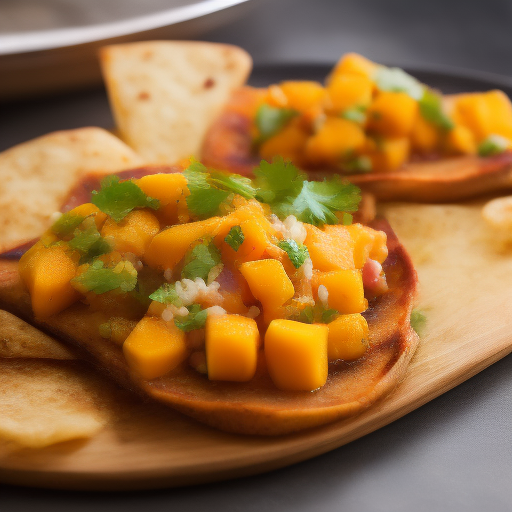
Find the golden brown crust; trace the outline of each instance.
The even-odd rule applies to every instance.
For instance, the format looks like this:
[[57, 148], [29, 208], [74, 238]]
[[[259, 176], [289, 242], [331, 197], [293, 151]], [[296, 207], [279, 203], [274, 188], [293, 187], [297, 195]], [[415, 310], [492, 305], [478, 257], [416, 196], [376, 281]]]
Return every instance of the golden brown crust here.
[[90, 311], [83, 304], [77, 304], [44, 322], [35, 320], [32, 315], [29, 296], [19, 279], [16, 262], [0, 261], [0, 305], [69, 343], [79, 346], [87, 352], [90, 360], [121, 385], [147, 395], [203, 422], [226, 431], [248, 434], [271, 435], [284, 434], [327, 423], [362, 411], [392, 389], [397, 384], [417, 345], [418, 338], [410, 326], [409, 319], [417, 284], [416, 274], [409, 257], [385, 220], [374, 222], [373, 227], [387, 231], [389, 255], [384, 265], [390, 287], [390, 291], [373, 302], [366, 314], [370, 328], [371, 346], [366, 356], [352, 363], [332, 364], [326, 386], [314, 392], [287, 392], [276, 389], [264, 369], [262, 359], [256, 377], [249, 383], [212, 382], [186, 365], [163, 377], [152, 381], [144, 381], [129, 371], [120, 348], [99, 336], [98, 325], [106, 320], [100, 313]]

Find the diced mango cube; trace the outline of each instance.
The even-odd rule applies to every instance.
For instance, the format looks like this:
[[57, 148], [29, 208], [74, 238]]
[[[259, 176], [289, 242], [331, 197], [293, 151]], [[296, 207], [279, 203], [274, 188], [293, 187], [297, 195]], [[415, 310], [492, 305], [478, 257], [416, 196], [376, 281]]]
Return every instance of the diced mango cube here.
[[206, 336], [205, 341], [208, 375], [209, 380], [218, 380], [244, 382], [252, 379], [256, 371], [259, 340], [259, 331], [255, 320], [239, 315], [228, 314], [219, 316], [208, 316], [206, 324]]
[[56, 245], [45, 247], [42, 243], [38, 243], [20, 258], [19, 269], [20, 276], [30, 292], [32, 307], [34, 314], [37, 318], [46, 318], [63, 310], [78, 300], [80, 295], [69, 282], [76, 276], [78, 258], [64, 245]]
[[286, 104], [282, 106], [303, 112], [316, 105], [322, 103], [325, 96], [325, 89], [320, 83], [312, 81], [286, 81], [279, 84], [279, 88], [286, 99]]
[[142, 378], [150, 380], [162, 376], [176, 367], [186, 358], [188, 354], [185, 337], [185, 333], [173, 324], [164, 322], [161, 318], [151, 317], [143, 317], [123, 343], [123, 353], [130, 368], [139, 374]]
[[276, 315], [283, 304], [293, 297], [295, 293], [294, 286], [285, 271], [281, 262], [274, 259], [264, 259], [255, 261], [245, 262], [238, 268], [246, 280], [253, 295], [256, 299], [260, 301], [263, 307], [265, 317], [267, 321]]
[[[215, 237], [215, 243], [221, 250], [223, 261], [228, 261], [233, 263], [238, 262], [250, 261], [260, 259], [267, 248], [270, 244], [269, 237], [276, 235], [275, 229], [265, 216], [264, 211], [260, 204], [255, 201], [249, 201], [227, 216], [224, 217]], [[242, 243], [236, 251], [224, 241], [230, 230], [236, 226], [240, 226], [244, 239]]]
[[453, 118], [457, 124], [461, 124], [470, 129], [473, 133], [478, 143], [494, 133], [512, 139], [512, 106], [508, 97], [502, 91], [490, 91], [485, 93], [462, 94], [455, 99], [453, 111]]
[[301, 162], [303, 150], [309, 135], [295, 119], [287, 124], [283, 129], [267, 140], [260, 145], [260, 154], [263, 159], [271, 161], [274, 156], [278, 155], [282, 156], [285, 160], [290, 160], [296, 162]]
[[388, 172], [396, 170], [408, 160], [410, 153], [410, 140], [406, 137], [391, 139], [385, 139], [380, 141], [376, 150], [368, 155], [370, 157], [372, 164], [372, 170], [375, 172]]
[[134, 182], [149, 196], [158, 199], [160, 203], [160, 207], [156, 213], [163, 225], [171, 225], [188, 220], [188, 213], [186, 199], [189, 194], [186, 177], [180, 173], [173, 173], [169, 174], [156, 174], [144, 176]]
[[340, 114], [349, 109], [357, 107], [367, 107], [371, 102], [372, 98], [373, 84], [371, 80], [363, 75], [349, 74], [342, 74], [333, 76], [329, 83], [327, 88], [326, 109], [329, 113], [336, 114]]
[[401, 92], [380, 92], [367, 111], [367, 128], [384, 136], [389, 137], [405, 137], [409, 135], [417, 118], [418, 112], [418, 102], [405, 93]]
[[153, 237], [160, 231], [160, 224], [156, 216], [148, 210], [133, 210], [118, 223], [110, 218], [106, 220], [101, 230], [101, 235], [109, 241], [113, 242], [114, 250], [121, 252], [130, 252], [142, 258]]
[[341, 314], [361, 313], [367, 309], [367, 301], [364, 296], [364, 291], [362, 278], [362, 274], [360, 270], [338, 270], [336, 271], [326, 272], [315, 275], [313, 286], [317, 290], [320, 285], [324, 285], [328, 292], [328, 304], [330, 308], [334, 308]]
[[354, 242], [354, 260], [355, 268], [361, 269], [369, 258], [373, 259], [382, 264], [387, 257], [388, 253], [387, 242], [387, 236], [385, 232], [372, 229], [359, 223], [355, 223], [346, 227]]
[[361, 357], [367, 349], [368, 343], [369, 328], [365, 318], [360, 314], [352, 314], [342, 315], [327, 325], [329, 329], [328, 342], [328, 357], [329, 361], [334, 361], [340, 359], [349, 361]]
[[152, 240], [144, 255], [144, 261], [151, 267], [158, 269], [172, 269], [183, 258], [193, 242], [207, 235], [213, 235], [221, 223], [221, 217], [212, 217], [212, 218], [191, 223], [175, 225], [158, 233]]
[[75, 215], [85, 217], [93, 216], [94, 218], [97, 229], [100, 230], [108, 216], [100, 210], [97, 206], [91, 203], [85, 203], [80, 205], [69, 211], [69, 213]]
[[340, 163], [342, 159], [362, 149], [365, 144], [365, 135], [363, 129], [354, 122], [336, 117], [328, 117], [322, 126], [316, 134], [308, 139], [305, 149], [305, 156], [310, 163], [314, 165], [336, 165]]
[[354, 74], [363, 76], [367, 78], [371, 79], [378, 68], [378, 65], [358, 54], [354, 53], [348, 53], [343, 56], [336, 65], [330, 78], [331, 81], [336, 76], [340, 74]]
[[342, 269], [354, 269], [354, 242], [349, 231], [346, 226], [339, 225], [335, 226], [325, 226], [323, 230], [309, 224], [303, 224], [307, 232], [307, 236], [304, 242], [308, 249], [314, 268], [323, 271], [328, 271]]
[[328, 367], [327, 346], [329, 329], [327, 325], [315, 324], [311, 325], [284, 319], [276, 319], [271, 322], [265, 334], [264, 350], [266, 362], [269, 374], [273, 382], [279, 389], [293, 391], [311, 391], [323, 386], [326, 382], [328, 374]]
[[473, 132], [465, 126], [461, 125], [457, 125], [448, 132], [445, 141], [446, 147], [446, 151], [453, 154], [476, 154], [477, 150], [477, 144]]
[[434, 151], [438, 148], [440, 141], [440, 136], [438, 130], [433, 124], [426, 121], [422, 115], [418, 115], [414, 124], [410, 135], [411, 145], [412, 149], [420, 153], [429, 153]]

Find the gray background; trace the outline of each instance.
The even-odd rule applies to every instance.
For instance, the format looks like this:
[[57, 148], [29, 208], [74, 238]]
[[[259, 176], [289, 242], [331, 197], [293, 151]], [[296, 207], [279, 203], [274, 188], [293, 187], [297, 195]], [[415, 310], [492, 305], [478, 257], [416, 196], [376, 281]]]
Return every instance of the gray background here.
[[[217, 511], [392, 511], [438, 511], [491, 512], [512, 510], [512, 356], [508, 356], [482, 373], [409, 415], [374, 433], [327, 454], [294, 466], [260, 476], [190, 488], [134, 493], [82, 493], [49, 491], [0, 486], [0, 510], [79, 511], [92, 510], [109, 512], [140, 510]], [[238, 44], [249, 51], [257, 64], [272, 62], [334, 62], [345, 51], [357, 51], [379, 62], [418, 68], [446, 67], [493, 72], [512, 77], [512, 1], [502, 0], [469, 1], [455, 0], [416, 2], [409, 0], [266, 0], [253, 0], [254, 4], [243, 19], [205, 34], [202, 39]], [[94, 124], [110, 127], [112, 123], [103, 91], [91, 91], [59, 98], [4, 105], [0, 123], [0, 144], [2, 148], [51, 130]], [[53, 114], [40, 119], [37, 114], [48, 111], [50, 105]]]

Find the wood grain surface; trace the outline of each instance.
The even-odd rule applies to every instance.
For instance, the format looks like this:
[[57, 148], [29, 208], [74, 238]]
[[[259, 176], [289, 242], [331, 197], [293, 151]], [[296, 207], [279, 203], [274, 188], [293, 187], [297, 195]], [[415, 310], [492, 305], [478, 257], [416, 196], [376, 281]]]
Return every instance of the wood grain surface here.
[[383, 211], [411, 255], [418, 271], [420, 282], [419, 307], [427, 318], [420, 345], [401, 384], [388, 396], [359, 416], [298, 434], [271, 438], [228, 434], [209, 428], [157, 404], [141, 402], [108, 382], [102, 387], [109, 419], [105, 428], [88, 441], [62, 443], [38, 450], [18, 449], [8, 444], [0, 445], [0, 480], [7, 483], [70, 489], [135, 489], [179, 486], [239, 477], [272, 470], [324, 453], [369, 433], [397, 419], [467, 379], [512, 351], [509, 319], [512, 314], [512, 288], [509, 284], [512, 273], [512, 250], [502, 234], [490, 232], [480, 216], [481, 204], [447, 205], [411, 205], [395, 204], [386, 206]]

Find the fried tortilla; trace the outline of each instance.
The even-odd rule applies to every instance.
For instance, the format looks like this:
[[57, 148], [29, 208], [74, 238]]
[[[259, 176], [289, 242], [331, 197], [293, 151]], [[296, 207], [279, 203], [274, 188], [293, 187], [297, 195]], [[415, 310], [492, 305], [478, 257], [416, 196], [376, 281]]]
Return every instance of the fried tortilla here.
[[206, 131], [218, 115], [234, 89], [244, 84], [252, 66], [251, 57], [243, 50], [233, 46], [209, 43], [174, 41], [153, 41], [104, 47], [101, 53], [101, 63], [114, 117], [119, 131], [123, 139], [150, 163], [174, 163], [181, 159], [198, 155]]
[[102, 313], [90, 311], [84, 304], [78, 303], [45, 321], [33, 319], [29, 296], [19, 278], [16, 262], [2, 260], [0, 270], [0, 305], [60, 339], [86, 351], [89, 357], [101, 370], [123, 386], [149, 396], [207, 424], [225, 431], [248, 434], [271, 435], [284, 434], [316, 426], [359, 413], [391, 390], [399, 381], [418, 343], [418, 337], [411, 327], [409, 321], [417, 284], [416, 274], [408, 255], [384, 220], [374, 222], [373, 228], [387, 231], [389, 255], [383, 266], [386, 273], [389, 291], [373, 301], [365, 314], [370, 328], [370, 348], [364, 357], [354, 362], [331, 364], [327, 384], [316, 392], [287, 392], [276, 389], [265, 370], [264, 361], [260, 361], [256, 376], [248, 383], [213, 382], [184, 364], [163, 377], [150, 381], [142, 379], [129, 370], [120, 347], [100, 337], [98, 327], [107, 320]]
[[0, 211], [0, 252], [38, 236], [52, 224], [51, 215], [58, 210], [75, 181], [86, 174], [92, 172], [107, 174], [142, 164], [141, 158], [125, 144], [105, 130], [93, 127], [79, 129], [55, 132], [18, 145], [0, 154], [0, 203], [2, 207]]
[[[491, 192], [508, 189], [512, 184], [512, 151], [507, 151], [501, 154], [487, 157], [463, 156], [413, 162], [408, 163], [397, 171], [349, 175], [345, 177], [363, 190], [374, 194], [378, 200], [404, 200], [414, 202], [441, 202], [456, 201]], [[253, 142], [252, 121], [257, 104], [261, 98], [261, 91], [248, 87], [237, 90], [222, 113], [212, 125], [205, 137], [202, 149], [202, 161], [208, 166], [250, 176], [253, 168], [258, 165], [260, 158], [253, 152]], [[313, 179], [321, 179], [338, 171], [331, 169], [316, 169], [308, 172]]]

